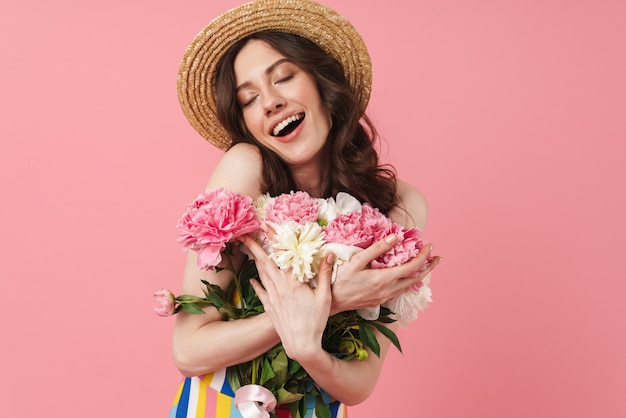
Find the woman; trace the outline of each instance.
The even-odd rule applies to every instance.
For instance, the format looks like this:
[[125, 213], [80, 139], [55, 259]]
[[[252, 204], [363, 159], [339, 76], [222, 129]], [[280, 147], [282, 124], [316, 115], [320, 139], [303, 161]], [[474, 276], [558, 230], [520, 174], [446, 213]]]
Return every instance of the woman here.
[[[306, 191], [313, 197], [329, 197], [344, 191], [378, 208], [395, 222], [408, 227], [425, 228], [426, 204], [421, 192], [396, 178], [392, 169], [379, 165], [374, 145], [377, 134], [364, 114], [368, 99], [371, 80], [369, 57], [359, 35], [345, 19], [326, 7], [307, 0], [271, 0], [253, 2], [232, 10], [214, 20], [197, 36], [184, 57], [179, 75], [179, 95], [183, 109], [194, 127], [209, 141], [226, 151], [211, 175], [207, 188], [221, 187], [256, 198], [264, 193], [276, 195], [294, 190]], [[336, 282], [329, 284], [333, 255], [326, 256], [320, 268], [318, 287], [314, 290], [292, 278], [290, 271], [279, 270], [254, 240], [245, 237], [241, 240], [257, 261], [260, 282], [252, 283], [264, 306], [266, 313], [242, 320], [225, 321], [215, 308], [205, 308], [206, 315], [178, 314], [176, 322], [173, 347], [176, 366], [186, 376], [199, 376], [250, 360], [281, 343], [289, 357], [299, 362], [322, 389], [344, 405], [357, 404], [367, 398], [375, 386], [389, 345], [387, 338], [377, 336], [381, 346], [380, 358], [372, 354], [364, 361], [342, 361], [322, 349], [321, 336], [329, 316], [335, 313], [379, 305], [419, 283], [440, 261], [435, 256], [424, 271], [418, 272], [429, 256], [431, 247], [403, 265], [381, 270], [368, 269], [369, 263], [394, 246], [396, 236], [391, 236], [358, 253], [338, 269]], [[227, 272], [199, 271], [195, 253], [189, 252], [182, 288], [182, 293], [202, 295], [202, 279], [226, 289], [232, 278]], [[232, 407], [217, 417], [236, 416]], [[337, 417], [345, 413], [341, 407], [332, 409]], [[171, 416], [182, 416], [179, 407]]]

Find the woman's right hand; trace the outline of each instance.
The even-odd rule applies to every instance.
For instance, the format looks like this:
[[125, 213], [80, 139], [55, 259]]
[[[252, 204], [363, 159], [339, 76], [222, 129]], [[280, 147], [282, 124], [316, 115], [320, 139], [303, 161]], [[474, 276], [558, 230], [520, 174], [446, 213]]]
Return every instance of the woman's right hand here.
[[[336, 279], [332, 286], [332, 294], [331, 315], [345, 311], [377, 306], [407, 291], [411, 286], [416, 285], [437, 266], [441, 259], [438, 255], [427, 261], [432, 249], [432, 244], [424, 244], [424, 249], [414, 258], [399, 266], [379, 269], [372, 269], [368, 267], [371, 262], [392, 248], [396, 244], [397, 236], [392, 235], [380, 240], [368, 248], [353, 255], [350, 260], [338, 266]], [[427, 263], [426, 269], [420, 271], [421, 265]]]

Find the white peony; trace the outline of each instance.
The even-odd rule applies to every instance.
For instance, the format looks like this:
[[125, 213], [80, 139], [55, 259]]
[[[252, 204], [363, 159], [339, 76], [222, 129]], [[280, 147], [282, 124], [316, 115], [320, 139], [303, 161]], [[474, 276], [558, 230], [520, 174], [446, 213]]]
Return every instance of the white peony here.
[[339, 215], [348, 214], [354, 212], [361, 212], [361, 203], [355, 198], [347, 193], [341, 192], [337, 194], [336, 198], [318, 199], [319, 205], [319, 212], [318, 219], [322, 221], [322, 223], [326, 225], [328, 224]]
[[432, 300], [432, 292], [429, 286], [431, 276], [430, 273], [423, 278], [421, 287], [416, 291], [411, 289], [399, 296], [385, 303], [384, 305], [395, 313], [390, 317], [397, 320], [400, 325], [404, 327], [410, 322], [418, 318], [418, 311], [423, 311]]
[[254, 205], [257, 217], [261, 221], [265, 220], [266, 216], [266, 209], [268, 204], [272, 198], [268, 193], [259, 196], [253, 201], [253, 205]]
[[276, 264], [280, 269], [287, 270], [291, 269], [293, 276], [297, 278], [300, 282], [306, 283], [315, 277], [319, 269], [319, 265], [325, 254], [324, 245], [324, 234], [320, 225], [315, 222], [308, 222], [301, 224], [291, 221], [280, 225], [272, 223], [270, 225], [276, 232], [266, 248], [269, 252], [269, 256]]

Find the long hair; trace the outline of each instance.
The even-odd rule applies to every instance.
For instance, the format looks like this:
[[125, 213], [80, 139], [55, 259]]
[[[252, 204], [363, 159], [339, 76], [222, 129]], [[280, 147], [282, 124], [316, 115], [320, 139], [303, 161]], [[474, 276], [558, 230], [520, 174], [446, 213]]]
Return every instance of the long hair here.
[[323, 197], [331, 197], [342, 191], [349, 193], [362, 202], [367, 202], [387, 214], [396, 201], [396, 172], [390, 165], [381, 165], [374, 145], [378, 140], [377, 132], [361, 107], [356, 95], [349, 86], [340, 63], [310, 40], [289, 33], [267, 32], [256, 33], [239, 41], [228, 50], [218, 65], [215, 89], [218, 118], [233, 140], [233, 144], [244, 142], [255, 144], [260, 150], [263, 166], [262, 189], [273, 196], [296, 189], [296, 184], [286, 164], [274, 153], [268, 150], [253, 137], [245, 126], [241, 108], [236, 100], [235, 89], [234, 62], [237, 55], [246, 43], [252, 39], [264, 41], [292, 62], [311, 75], [315, 81], [323, 104], [330, 110], [332, 125], [327, 141], [329, 164], [328, 176]]

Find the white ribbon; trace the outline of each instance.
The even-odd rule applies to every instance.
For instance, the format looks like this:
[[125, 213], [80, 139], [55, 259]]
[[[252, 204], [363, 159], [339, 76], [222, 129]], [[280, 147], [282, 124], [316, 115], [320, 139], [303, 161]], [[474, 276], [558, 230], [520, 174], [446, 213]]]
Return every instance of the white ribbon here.
[[277, 403], [277, 401], [273, 394], [265, 387], [257, 385], [244, 385], [235, 392], [234, 403], [235, 407], [238, 408], [243, 418], [269, 418], [269, 412], [273, 411]]

